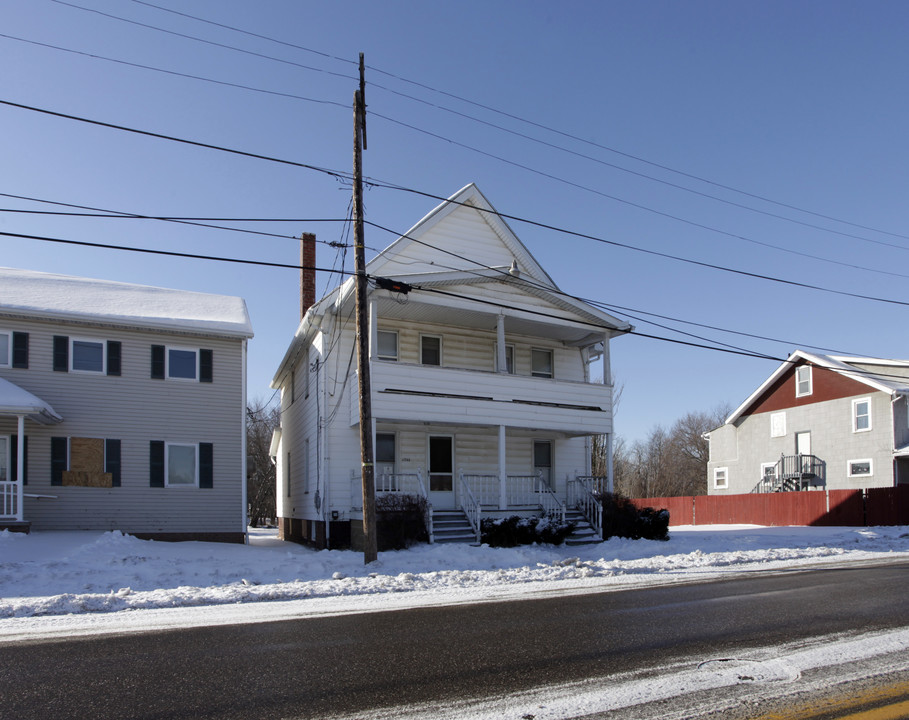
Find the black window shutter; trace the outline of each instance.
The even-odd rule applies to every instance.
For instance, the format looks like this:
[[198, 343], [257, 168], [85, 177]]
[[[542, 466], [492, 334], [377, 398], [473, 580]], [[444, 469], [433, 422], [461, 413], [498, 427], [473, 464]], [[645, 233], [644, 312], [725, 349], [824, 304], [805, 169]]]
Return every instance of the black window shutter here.
[[149, 481], [150, 487], [164, 487], [165, 483], [164, 473], [165, 443], [162, 441], [150, 441], [150, 446]]
[[[9, 480], [14, 481], [18, 480], [18, 435], [10, 435], [9, 460]], [[24, 450], [23, 477], [23, 484], [27, 484], [28, 480], [28, 437], [24, 437]]]
[[199, 488], [213, 488], [213, 443], [199, 443]]
[[28, 369], [29, 334], [24, 332], [13, 332], [12, 337], [13, 345], [12, 368]]
[[112, 376], [121, 376], [121, 341], [107, 341], [107, 375]]
[[121, 487], [121, 441], [118, 439], [107, 439], [105, 442], [105, 472], [112, 474], [112, 487]]
[[51, 485], [56, 486], [62, 485], [62, 473], [67, 470], [68, 464], [68, 441], [66, 437], [51, 437]]
[[199, 353], [200, 367], [200, 382], [213, 382], [213, 351], [209, 349], [200, 349]]
[[165, 375], [165, 346], [161, 345], [151, 345], [151, 378], [156, 379], [164, 379]]
[[53, 336], [53, 371], [69, 372], [69, 338], [66, 336]]

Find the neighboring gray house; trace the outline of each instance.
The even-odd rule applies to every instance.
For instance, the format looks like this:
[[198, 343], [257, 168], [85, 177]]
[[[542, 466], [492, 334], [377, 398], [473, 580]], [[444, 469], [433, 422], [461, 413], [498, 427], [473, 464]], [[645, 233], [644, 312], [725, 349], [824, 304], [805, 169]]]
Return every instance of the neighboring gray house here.
[[245, 541], [245, 400], [246, 347], [252, 331], [244, 299], [60, 275], [0, 268], [0, 527], [41, 530], [119, 530], [142, 537]]
[[821, 489], [832, 490], [883, 487], [909, 482], [909, 361], [820, 355], [797, 350], [726, 420], [726, 424], [708, 433], [710, 448], [708, 468], [708, 493], [719, 494]]
[[[374, 286], [369, 292], [370, 373], [377, 494], [404, 493], [423, 496], [432, 508], [428, 522], [432, 540], [443, 539], [445, 527], [464, 526], [463, 539], [475, 539], [481, 515], [586, 508], [589, 514], [592, 491], [608, 483], [609, 478], [591, 478], [591, 437], [604, 434], [611, 441], [613, 387], [591, 378], [590, 364], [601, 358], [605, 377], [610, 378], [609, 340], [631, 329], [627, 324], [565, 294], [557, 286], [474, 185], [469, 185], [444, 202], [367, 264], [367, 274], [419, 286], [407, 295]], [[354, 285], [352, 278], [315, 303], [312, 278], [303, 279], [310, 295], [303, 302], [305, 314], [271, 384], [281, 391], [282, 421], [271, 448], [277, 463], [277, 509], [282, 537], [324, 546], [356, 545], [362, 527], [357, 368], [355, 360]], [[311, 254], [302, 266], [316, 265]]]

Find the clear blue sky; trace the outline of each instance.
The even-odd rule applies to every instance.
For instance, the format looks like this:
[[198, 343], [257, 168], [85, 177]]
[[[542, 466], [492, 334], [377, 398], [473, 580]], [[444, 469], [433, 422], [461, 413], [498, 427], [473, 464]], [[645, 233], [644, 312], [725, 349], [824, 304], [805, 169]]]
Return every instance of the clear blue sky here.
[[[473, 181], [501, 212], [651, 251], [824, 288], [909, 302], [909, 225], [907, 221], [909, 4], [898, 2], [345, 2], [153, 0], [158, 5], [263, 36], [253, 37], [131, 0], [72, 0], [95, 13], [50, 0], [9, 0], [0, 11], [0, 38], [0, 99], [346, 172], [352, 167], [351, 107], [359, 52], [366, 53], [369, 114], [365, 173], [373, 178], [445, 197]], [[797, 347], [909, 358], [905, 329], [909, 306], [848, 297], [694, 265], [508, 221], [564, 291], [611, 304], [642, 333], [700, 343], [677, 329], [781, 359]], [[175, 216], [344, 218], [351, 189], [328, 174], [162, 141], [0, 105], [0, 192], [142, 214]], [[249, 395], [262, 399], [299, 319], [295, 271], [166, 258], [0, 237], [0, 265], [244, 296], [257, 334], [250, 346]], [[624, 389], [617, 418], [618, 433], [632, 440], [691, 411], [742, 402], [778, 363], [629, 335], [613, 342], [614, 373]], [[0, 212], [0, 231], [290, 263], [299, 257], [294, 236], [309, 230], [325, 241], [344, 240], [339, 222], [242, 225], [287, 236], [270, 238], [149, 221], [70, 218]], [[423, 196], [376, 187], [366, 193], [366, 219], [402, 233], [436, 204]], [[645, 312], [771, 338], [766, 341], [658, 319], [666, 328], [653, 326]], [[98, 12], [282, 59], [284, 63], [131, 24]], [[143, 65], [275, 92], [270, 94], [135, 67]], [[53, 209], [39, 203], [0, 197], [0, 209]], [[380, 250], [395, 237], [369, 227], [366, 245]], [[129, 66], [34, 44], [44, 43], [136, 64]], [[320, 244], [318, 265], [332, 267], [337, 250]]]

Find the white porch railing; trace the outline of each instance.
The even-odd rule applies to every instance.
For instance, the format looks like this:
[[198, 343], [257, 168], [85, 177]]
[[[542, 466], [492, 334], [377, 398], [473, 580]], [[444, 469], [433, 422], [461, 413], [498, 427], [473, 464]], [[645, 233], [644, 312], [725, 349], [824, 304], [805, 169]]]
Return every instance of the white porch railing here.
[[543, 481], [541, 475], [508, 475], [505, 484], [505, 508], [501, 507], [501, 485], [499, 476], [490, 474], [459, 474], [463, 487], [469, 488], [472, 496], [482, 506], [500, 509], [530, 507], [539, 507], [548, 515], [556, 515], [564, 521], [565, 507], [548, 485]]
[[477, 542], [479, 545], [482, 541], [481, 523], [482, 521], [482, 509], [481, 504], [472, 491], [470, 485], [462, 474], [459, 480], [459, 502], [460, 506], [476, 535]]
[[595, 478], [589, 476], [577, 478], [568, 482], [568, 506], [577, 509], [585, 518], [597, 534], [600, 540], [603, 540], [602, 517], [602, 504], [596, 496], [600, 491], [595, 489], [597, 485], [596, 480], [607, 480], [603, 478]]
[[6, 481], [0, 481], [0, 519], [22, 521], [21, 511], [19, 504], [18, 483]]
[[463, 487], [469, 488], [471, 494], [478, 502], [481, 505], [498, 508], [500, 504], [500, 479], [498, 475], [488, 474], [467, 474], [460, 472], [460, 479]]

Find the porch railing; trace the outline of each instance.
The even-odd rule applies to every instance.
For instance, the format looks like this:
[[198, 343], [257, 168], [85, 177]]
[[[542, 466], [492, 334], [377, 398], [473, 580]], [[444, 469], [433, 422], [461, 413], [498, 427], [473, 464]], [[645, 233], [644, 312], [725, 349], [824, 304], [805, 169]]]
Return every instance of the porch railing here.
[[773, 474], [768, 475], [758, 482], [751, 492], [758, 493], [785, 492], [805, 490], [812, 485], [826, 485], [826, 463], [815, 455], [801, 454], [787, 456], [782, 455], [773, 470]]
[[19, 506], [18, 487], [18, 483], [4, 481], [0, 481], [0, 519], [11, 520], [22, 520]]
[[593, 493], [612, 493], [613, 489], [612, 482], [610, 478], [606, 476], [591, 476], [577, 476], [575, 480], [583, 481]]
[[482, 507], [480, 502], [472, 491], [470, 486], [463, 475], [459, 479], [459, 504], [467, 519], [476, 535], [478, 545], [482, 542], [481, 524], [482, 520]]
[[506, 491], [507, 505], [512, 506], [539, 506], [546, 515], [558, 517], [563, 523], [565, 518], [565, 506], [540, 475], [531, 475], [519, 476], [507, 475]]
[[478, 501], [480, 505], [498, 507], [500, 503], [500, 479], [498, 475], [490, 474], [465, 474], [461, 471], [460, 478], [463, 487], [468, 487], [473, 497]]
[[568, 482], [568, 506], [576, 509], [582, 514], [601, 540], [603, 539], [602, 518], [602, 504], [597, 496], [600, 491], [596, 489], [598, 485], [595, 480], [606, 480], [606, 478], [596, 478], [589, 476], [582, 476]]

